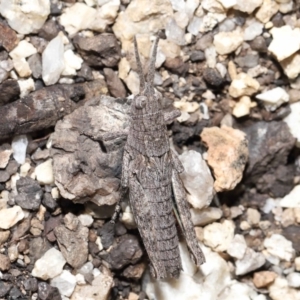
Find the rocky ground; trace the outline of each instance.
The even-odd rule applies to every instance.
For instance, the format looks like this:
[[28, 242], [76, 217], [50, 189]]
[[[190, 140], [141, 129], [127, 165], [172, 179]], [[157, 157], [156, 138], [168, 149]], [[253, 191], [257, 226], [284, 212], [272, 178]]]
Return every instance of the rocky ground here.
[[[153, 0], [63, 0], [18, 1], [0, 0], [0, 283], [0, 299], [38, 299], [47, 300], [116, 299], [141, 300], [145, 299], [262, 300], [300, 300], [300, 58], [300, 1], [280, 0]], [[156, 63], [155, 86], [164, 96], [163, 105], [166, 112], [178, 107], [183, 114], [168, 127], [172, 148], [178, 152], [186, 171], [182, 176], [191, 206], [192, 220], [207, 261], [200, 270], [195, 270], [183, 242], [181, 249], [184, 270], [178, 280], [155, 282], [148, 273], [148, 259], [126, 198], [123, 202], [120, 220], [114, 229], [108, 221], [120, 196], [119, 192], [122, 151], [125, 140], [121, 138], [106, 142], [99, 142], [105, 133], [126, 128], [129, 122], [128, 111], [131, 99], [127, 97], [138, 92], [139, 82], [133, 50], [133, 35], [137, 37], [142, 61], [146, 68], [155, 34], [161, 30], [166, 36], [159, 41]]]

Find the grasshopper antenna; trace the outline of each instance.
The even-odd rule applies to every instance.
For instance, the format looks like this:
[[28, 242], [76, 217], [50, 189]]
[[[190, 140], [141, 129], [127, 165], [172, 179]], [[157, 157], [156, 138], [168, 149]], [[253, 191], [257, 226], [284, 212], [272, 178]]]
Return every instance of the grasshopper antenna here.
[[157, 36], [154, 42], [154, 44], [153, 49], [149, 66], [147, 81], [151, 87], [152, 86], [153, 86], [155, 70], [155, 64], [157, 52], [158, 44], [159, 40], [159, 36]]
[[141, 62], [139, 54], [138, 49], [137, 43], [136, 36], [134, 36], [134, 48], [136, 60], [138, 69], [138, 73], [140, 80], [140, 93], [145, 87], [145, 79]]

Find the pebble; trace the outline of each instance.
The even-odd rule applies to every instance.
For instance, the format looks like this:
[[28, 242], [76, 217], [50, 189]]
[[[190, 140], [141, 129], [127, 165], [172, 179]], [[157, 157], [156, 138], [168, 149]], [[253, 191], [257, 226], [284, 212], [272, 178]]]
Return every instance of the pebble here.
[[18, 135], [20, 136], [15, 136], [12, 141], [12, 146], [13, 156], [16, 161], [20, 164], [22, 164], [25, 162], [27, 145], [28, 145], [28, 140], [26, 135]]
[[170, 19], [166, 26], [165, 32], [166, 34], [167, 39], [174, 43], [178, 45], [185, 45], [185, 30], [178, 26], [175, 20], [174, 19]]
[[270, 254], [282, 260], [289, 261], [291, 261], [295, 254], [295, 251], [292, 246], [292, 242], [288, 240], [283, 236], [279, 234], [272, 234], [271, 237], [265, 239], [264, 241], [264, 245], [268, 252]]
[[61, 74], [61, 75], [66, 76], [76, 75], [76, 70], [78, 70], [80, 69], [83, 62], [82, 58], [78, 55], [74, 53], [71, 49], [69, 49], [64, 52], [64, 69]]
[[264, 288], [274, 282], [278, 275], [274, 272], [268, 271], [261, 271], [259, 272], [255, 272], [253, 278], [253, 282], [257, 289], [258, 288]]
[[0, 253], [0, 271], [7, 271], [9, 270], [11, 266], [9, 257]]
[[187, 194], [187, 198], [189, 202], [194, 208], [201, 209], [208, 206], [211, 202], [213, 198], [214, 194], [214, 188], [213, 186], [214, 182], [210, 171], [206, 163], [201, 154], [193, 150], [190, 150], [180, 155], [179, 158], [184, 168], [184, 172], [180, 174], [182, 180], [185, 188], [188, 192]]
[[263, 23], [265, 23], [269, 22], [272, 17], [273, 16], [278, 12], [279, 6], [275, 1], [271, 0], [263, 0], [263, 4], [262, 5], [256, 13], [255, 16], [257, 19]]
[[32, 44], [25, 40], [23, 40], [19, 42], [19, 44], [9, 53], [10, 57], [14, 60], [17, 59], [26, 58], [38, 52], [37, 51], [37, 50]]
[[78, 216], [78, 218], [82, 225], [86, 227], [90, 227], [93, 223], [93, 219], [92, 216], [91, 216], [87, 214], [82, 214]]
[[235, 263], [236, 265], [236, 269], [235, 273], [237, 276], [244, 275], [255, 270], [260, 268], [261, 267], [265, 264], [266, 260], [263, 254], [259, 252], [255, 252], [252, 248], [247, 248], [244, 255], [242, 259], [238, 259]]
[[112, 286], [113, 287], [114, 283], [113, 279], [109, 274], [105, 274], [101, 273], [92, 281], [91, 285], [77, 285], [70, 299], [73, 300], [92, 299], [103, 300], [107, 300], [109, 297]]
[[263, 1], [264, 0], [253, 0], [245, 2], [246, 1], [240, 0], [236, 0], [236, 4], [234, 5], [234, 9], [244, 12], [248, 14], [251, 14], [254, 10], [262, 5]]
[[56, 277], [55, 277], [50, 281], [50, 285], [57, 288], [59, 290], [60, 294], [64, 296], [69, 297], [71, 296], [75, 288], [76, 284], [76, 277], [66, 270], [63, 270], [61, 274]]
[[280, 106], [284, 103], [289, 101], [289, 95], [284, 89], [280, 87], [277, 87], [273, 89], [262, 93], [257, 95], [256, 94], [256, 98], [262, 101], [265, 107], [268, 111], [274, 111]]
[[61, 74], [65, 67], [64, 56], [64, 51], [63, 34], [59, 34], [49, 42], [42, 54], [42, 77], [46, 86], [51, 85], [56, 83], [59, 79]]
[[207, 207], [209, 208], [201, 209], [202, 210], [196, 209], [191, 209], [191, 213], [192, 221], [195, 226], [204, 226], [213, 222], [221, 218], [223, 214], [222, 210], [218, 208], [214, 207]]
[[280, 200], [280, 206], [283, 207], [296, 208], [300, 208], [300, 185], [296, 185], [291, 192]]
[[294, 272], [290, 273], [289, 273], [286, 278], [288, 282], [288, 284], [290, 287], [299, 288], [300, 286], [300, 273]]
[[18, 84], [20, 88], [20, 98], [24, 98], [26, 96], [31, 92], [35, 90], [35, 84], [32, 78], [31, 77], [25, 80], [18, 80]]
[[0, 146], [0, 169], [5, 169], [9, 161], [11, 155], [13, 151], [9, 144], [4, 144]]
[[244, 39], [241, 30], [235, 30], [231, 32], [221, 32], [215, 35], [213, 43], [215, 47], [217, 52], [222, 55], [228, 54], [234, 51], [242, 44]]
[[248, 208], [246, 213], [247, 217], [247, 221], [251, 226], [254, 225], [258, 225], [260, 221], [261, 216], [260, 214], [256, 209]]
[[40, 184], [46, 185], [49, 184], [49, 185], [54, 183], [54, 179], [52, 163], [52, 159], [48, 159], [48, 160], [40, 164], [35, 168], [35, 172], [37, 180]]
[[239, 100], [235, 105], [232, 112], [233, 115], [238, 118], [246, 116], [250, 114], [251, 106], [252, 108], [251, 98], [247, 96], [242, 96]]
[[50, 1], [48, 0], [35, 1], [17, 2], [9, 0], [3, 0], [0, 4], [0, 13], [5, 17], [8, 22], [9, 26], [16, 31], [21, 34], [28, 34], [36, 32], [42, 27], [47, 18], [50, 13]]
[[227, 250], [227, 252], [230, 256], [235, 258], [238, 259], [242, 259], [245, 255], [247, 249], [247, 245], [244, 236], [239, 234], [236, 234], [232, 240]]
[[251, 96], [257, 92], [258, 92], [260, 86], [259, 82], [255, 79], [254, 79], [247, 74], [242, 72], [237, 75], [232, 81], [229, 88], [229, 93], [231, 97], [237, 98], [243, 96]]
[[[6, 230], [8, 231], [0, 231], [0, 246], [5, 243], [8, 239], [10, 235], [10, 231]], [[1, 207], [0, 209], [1, 211]]]
[[294, 300], [298, 300], [300, 297], [300, 292], [297, 290], [289, 287], [288, 282], [285, 278], [279, 277], [277, 277], [274, 282], [274, 283], [269, 286], [269, 294], [272, 300], [280, 300], [285, 299]]
[[251, 41], [255, 39], [257, 37], [261, 35], [263, 31], [264, 25], [256, 20], [252, 20], [254, 21], [248, 22], [250, 23], [246, 25], [248, 26], [244, 29], [244, 41]]
[[25, 217], [25, 215], [21, 207], [19, 206], [12, 206], [14, 207], [0, 210], [0, 228], [3, 229], [8, 229], [12, 227], [21, 220]]
[[[297, 28], [293, 29], [288, 25], [286, 25], [279, 28], [275, 27], [270, 30], [271, 33], [273, 37], [273, 39], [271, 43], [268, 48], [268, 49], [271, 53], [275, 55], [279, 62], [287, 58], [296, 52], [300, 49], [300, 28]], [[289, 44], [289, 47], [284, 46]]]
[[54, 248], [51, 248], [39, 259], [35, 262], [34, 267], [32, 271], [32, 275], [35, 277], [42, 278], [40, 279], [46, 280], [51, 279], [57, 276], [62, 273], [64, 265], [65, 265], [66, 261], [63, 256], [61, 252]]
[[213, 250], [217, 252], [219, 252], [226, 251], [229, 247], [233, 239], [235, 226], [233, 222], [228, 220], [226, 220], [222, 223], [216, 223], [216, 222], [208, 225], [204, 227], [203, 234], [204, 239], [203, 240], [204, 244], [208, 246]]
[[288, 116], [284, 118], [284, 122], [288, 125], [290, 132], [292, 135], [296, 140], [296, 145], [299, 149], [300, 147], [300, 133], [299, 129], [300, 123], [300, 102], [298, 102], [290, 104], [291, 112]]
[[217, 192], [229, 190], [233, 189], [242, 179], [244, 169], [248, 159], [248, 150], [246, 136], [242, 131], [225, 126], [219, 127], [204, 128], [200, 136], [205, 145], [208, 147], [207, 158], [208, 165], [213, 169], [214, 176], [215, 178], [214, 187]]
[[287, 78], [293, 79], [297, 78], [300, 72], [300, 55], [298, 52], [281, 61], [280, 64], [282, 67], [284, 71], [284, 73], [289, 77]]

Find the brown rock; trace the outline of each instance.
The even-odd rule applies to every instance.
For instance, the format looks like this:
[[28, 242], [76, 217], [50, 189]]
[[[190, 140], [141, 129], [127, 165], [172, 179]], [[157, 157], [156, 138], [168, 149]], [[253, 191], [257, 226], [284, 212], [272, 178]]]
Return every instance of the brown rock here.
[[4, 105], [18, 99], [20, 95], [20, 88], [18, 83], [17, 80], [11, 79], [7, 79], [9, 80], [5, 80], [1, 85], [0, 83], [0, 105]]
[[7, 255], [0, 254], [0, 271], [6, 271], [10, 269], [10, 261], [9, 257], [5, 256]]
[[108, 33], [104, 33], [91, 37], [84, 37], [79, 35], [75, 36], [73, 41], [75, 46], [87, 64], [91, 66], [98, 67], [113, 67], [117, 66], [121, 56], [121, 49], [116, 38], [113, 34]]
[[203, 78], [206, 82], [212, 86], [217, 87], [218, 87], [223, 84], [223, 79], [218, 71], [212, 68], [206, 68], [203, 73]]
[[173, 73], [183, 76], [187, 73], [189, 69], [189, 65], [183, 61], [181, 57], [177, 57], [173, 58], [167, 58], [164, 64], [164, 66], [168, 69]]
[[137, 280], [141, 278], [146, 268], [146, 264], [144, 263], [138, 263], [140, 264], [132, 265], [128, 266], [122, 273], [123, 276], [130, 279]]
[[59, 247], [64, 257], [69, 264], [74, 268], [79, 268], [87, 261], [88, 253], [88, 228], [82, 226], [79, 220], [76, 229], [73, 227], [71, 228], [75, 230], [71, 230], [63, 225], [60, 225], [54, 229], [55, 236], [56, 236]]
[[213, 170], [214, 175], [216, 179], [214, 185], [216, 192], [231, 190], [241, 181], [244, 169], [247, 162], [249, 153], [248, 152], [247, 141], [244, 133], [239, 130], [233, 129], [224, 125], [222, 128], [214, 127], [204, 129], [200, 136], [202, 140], [208, 148], [208, 152], [207, 160], [209, 165]]
[[15, 31], [8, 26], [2, 22], [0, 22], [0, 46], [1, 46], [6, 50], [9, 52], [15, 48], [18, 44], [19, 40]]
[[7, 165], [9, 160], [12, 153], [12, 150], [9, 144], [4, 144], [0, 146], [0, 169], [2, 169], [6, 168]]
[[268, 271], [260, 271], [262, 272], [258, 272], [254, 273], [253, 281], [254, 285], [258, 288], [262, 288], [267, 287], [270, 283], [274, 282], [274, 281], [277, 276], [278, 275], [274, 272]]
[[125, 98], [127, 93], [125, 87], [123, 83], [116, 73], [111, 69], [107, 68], [104, 68], [104, 73], [107, 85], [110, 93], [113, 97], [120, 98]]
[[292, 225], [283, 229], [282, 234], [287, 240], [291, 241], [296, 252], [299, 252], [300, 250], [300, 243], [299, 234], [300, 226], [298, 225]]
[[40, 30], [39, 31], [38, 35], [43, 38], [49, 41], [56, 37], [59, 32], [59, 28], [57, 23], [53, 20], [51, 19], [44, 23], [44, 24]]
[[10, 231], [0, 231], [0, 246], [8, 240], [10, 233]]

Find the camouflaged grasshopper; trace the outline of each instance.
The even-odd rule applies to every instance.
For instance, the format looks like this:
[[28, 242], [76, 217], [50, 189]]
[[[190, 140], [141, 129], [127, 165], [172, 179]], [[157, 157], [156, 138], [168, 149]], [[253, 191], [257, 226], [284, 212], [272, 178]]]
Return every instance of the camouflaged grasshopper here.
[[[155, 62], [159, 38], [157, 37], [154, 43], [153, 51], [150, 61], [147, 82], [145, 79], [138, 51], [136, 38], [134, 38], [135, 53], [140, 81], [140, 93], [135, 96], [131, 105], [131, 123], [128, 133], [121, 132], [110, 133], [110, 139], [127, 135], [127, 142], [124, 150], [121, 185], [123, 189], [122, 198], [128, 189], [130, 202], [134, 217], [151, 263], [151, 275], [158, 279], [169, 278], [178, 278], [182, 267], [179, 249], [179, 239], [175, 223], [177, 218], [185, 238], [188, 248], [196, 265], [199, 266], [206, 261], [197, 241], [183, 184], [179, 175], [184, 169], [178, 157], [170, 148], [166, 124], [179, 116], [180, 112], [176, 110], [169, 113], [162, 113], [161, 94], [155, 90], [153, 85], [155, 69]], [[114, 223], [120, 210], [120, 206], [118, 203], [111, 222]]]

